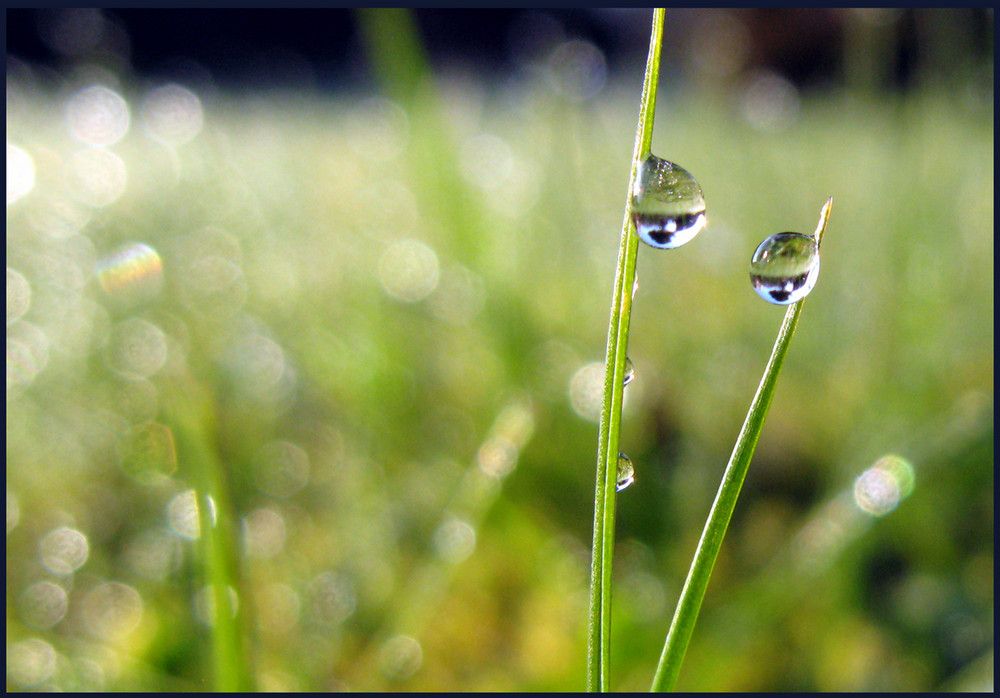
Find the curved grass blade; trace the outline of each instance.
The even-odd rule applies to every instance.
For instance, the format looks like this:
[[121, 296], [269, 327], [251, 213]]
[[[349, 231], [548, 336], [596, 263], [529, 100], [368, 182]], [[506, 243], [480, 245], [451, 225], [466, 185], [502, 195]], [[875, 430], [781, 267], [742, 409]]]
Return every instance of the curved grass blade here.
[[[780, 372], [798, 321], [804, 298], [788, 307], [765, 371], [738, 437], [697, 548], [670, 627], [652, 685], [651, 691], [670, 691], [674, 688], [724, 536], [733, 512], [767, 414]], [[820, 243], [830, 215], [833, 200], [831, 196], [823, 206], [814, 236]]]

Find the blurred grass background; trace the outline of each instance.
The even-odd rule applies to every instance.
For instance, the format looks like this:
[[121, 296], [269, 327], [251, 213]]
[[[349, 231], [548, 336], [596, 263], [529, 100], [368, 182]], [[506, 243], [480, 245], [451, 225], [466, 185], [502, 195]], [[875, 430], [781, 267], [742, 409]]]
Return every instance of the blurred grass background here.
[[[438, 61], [406, 14], [355, 16], [371, 77], [364, 89], [225, 89], [205, 77], [161, 81], [132, 70], [110, 40], [63, 52], [54, 67], [7, 54], [7, 690], [203, 690], [211, 685], [211, 629], [227, 621], [241, 639], [232, 667], [259, 690], [580, 690], [584, 685], [588, 571], [597, 424], [607, 321], [641, 81], [641, 62], [615, 61], [598, 40], [572, 33], [571, 14], [533, 12], [520, 21], [542, 29], [501, 77]], [[667, 13], [668, 31], [691, 30], [666, 50], [653, 151], [693, 172], [707, 195], [709, 226], [675, 252], [641, 249], [629, 352], [638, 374], [626, 392], [622, 445], [636, 466], [636, 483], [619, 495], [612, 666], [614, 689], [647, 689], [697, 538], [782, 317], [751, 290], [746, 267], [755, 245], [775, 231], [811, 232], [826, 196], [835, 198], [818, 285], [809, 297], [680, 678], [681, 690], [992, 690], [993, 677], [993, 14], [894, 12], [805, 13], [803, 27], [837, 20], [838, 43], [805, 33], [801, 52], [837, 56], [829, 82], [795, 81], [760, 60], [768, 33], [791, 15], [709, 11]], [[205, 584], [204, 524], [213, 518], [226, 541], [233, 607], [224, 620]], [[913, 482], [872, 479], [873, 466], [888, 454], [901, 458]], [[95, 17], [122, 32], [112, 13], [66, 14], [38, 23], [51, 43], [59, 25]], [[898, 28], [922, 26], [906, 67], [896, 62]], [[628, 34], [646, 51], [649, 16], [632, 12]]]

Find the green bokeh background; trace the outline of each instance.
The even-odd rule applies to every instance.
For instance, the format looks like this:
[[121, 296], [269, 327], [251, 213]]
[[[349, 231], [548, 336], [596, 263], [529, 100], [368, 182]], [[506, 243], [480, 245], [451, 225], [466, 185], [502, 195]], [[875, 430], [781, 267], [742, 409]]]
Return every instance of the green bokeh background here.
[[[74, 205], [80, 228], [72, 235], [46, 235], [38, 222], [71, 187], [65, 165], [81, 147], [66, 128], [65, 101], [86, 83], [79, 72], [31, 80], [8, 66], [7, 141], [32, 157], [35, 186], [8, 206], [7, 581], [7, 689], [198, 691], [213, 686], [212, 615], [204, 610], [206, 546], [178, 534], [170, 503], [189, 490], [212, 492], [229, 548], [240, 653], [231, 666], [252, 688], [275, 690], [581, 690], [585, 684], [587, 606], [597, 424], [586, 414], [581, 368], [602, 361], [642, 75], [610, 72], [602, 90], [584, 100], [554, 88], [546, 73], [501, 84], [437, 71], [422, 59], [418, 32], [407, 47], [405, 16], [362, 15], [375, 78], [369, 95], [285, 92], [200, 94], [205, 123], [195, 139], [171, 148], [146, 135], [140, 103], [155, 85], [135, 77], [110, 85], [132, 106], [132, 127], [111, 149], [128, 168], [125, 193], [107, 206]], [[790, 116], [753, 117], [740, 75], [711, 76], [665, 61], [652, 150], [695, 174], [708, 202], [708, 228], [677, 251], [640, 249], [629, 353], [638, 376], [627, 389], [621, 445], [636, 467], [636, 483], [619, 495], [612, 650], [612, 688], [648, 689], [695, 544], [781, 320], [782, 309], [761, 302], [746, 278], [750, 254], [762, 239], [781, 230], [811, 233], [825, 198], [834, 196], [819, 281], [807, 301], [678, 684], [683, 691], [862, 691], [993, 689], [993, 59], [965, 55], [962, 40], [929, 44], [933, 56], [905, 91], [880, 88], [879, 32], [852, 14], [840, 82], [799, 93]], [[914, 490], [889, 513], [873, 517], [855, 504], [856, 479], [889, 453], [912, 464]], [[136, 317], [162, 330], [166, 360], [142, 381], [115, 371], [115, 331]], [[162, 266], [160, 285], [148, 270], [109, 292], [97, 273], [117, 249], [138, 241], [156, 250]], [[43, 540], [61, 526], [83, 533], [90, 553], [78, 570], [62, 575], [45, 563]], [[66, 613], [50, 624], [29, 591], [43, 581], [65, 591]], [[11, 269], [30, 286], [30, 307], [12, 322]], [[100, 600], [108, 582], [131, 588], [140, 601], [120, 608]], [[48, 349], [24, 363], [26, 337]], [[407, 251], [431, 266], [414, 272]]]

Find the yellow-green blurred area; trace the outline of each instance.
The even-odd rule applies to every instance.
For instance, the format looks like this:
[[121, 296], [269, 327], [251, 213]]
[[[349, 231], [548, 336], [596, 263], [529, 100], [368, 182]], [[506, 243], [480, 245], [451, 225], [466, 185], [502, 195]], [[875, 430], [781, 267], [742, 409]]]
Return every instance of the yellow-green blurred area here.
[[[609, 312], [636, 126], [643, 61], [619, 71], [598, 43], [565, 27], [548, 32], [505, 80], [429, 63], [407, 13], [357, 15], [368, 90], [228, 90], [145, 77], [106, 52], [66, 53], [57, 69], [7, 56], [7, 690], [198, 691], [228, 672], [250, 689], [283, 691], [532, 691], [584, 689], [596, 446]], [[707, 198], [708, 227], [686, 246], [665, 252], [641, 245], [628, 351], [637, 375], [626, 390], [621, 447], [635, 465], [635, 483], [618, 494], [611, 669], [615, 690], [647, 690], [707, 512], [782, 320], [783, 309], [763, 302], [749, 285], [748, 264], [755, 247], [773, 232], [813, 233], [822, 203], [834, 197], [818, 283], [809, 294], [677, 685], [691, 691], [882, 691], [993, 690], [993, 257], [994, 249], [993, 14], [828, 12], [843, 28], [834, 80], [810, 89], [754, 63], [759, 39], [740, 12], [667, 12], [668, 36], [687, 35], [665, 48], [652, 151], [692, 172]], [[906, 21], [919, 28], [906, 85], [890, 85], [894, 29]], [[645, 57], [651, 13], [642, 12], [628, 35]], [[240, 640], [223, 667], [216, 649], [224, 626]], [[560, 14], [533, 13], [537, 26], [559, 26]], [[831, 48], [806, 32], [803, 52]], [[968, 33], [986, 22], [984, 51]]]

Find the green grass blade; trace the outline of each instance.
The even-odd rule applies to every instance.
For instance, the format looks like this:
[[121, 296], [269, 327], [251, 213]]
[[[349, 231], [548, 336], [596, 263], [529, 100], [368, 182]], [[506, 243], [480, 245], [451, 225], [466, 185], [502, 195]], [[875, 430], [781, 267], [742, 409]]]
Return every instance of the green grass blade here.
[[[253, 682], [244, 651], [243, 628], [247, 596], [239, 593], [241, 587], [235, 556], [237, 541], [234, 525], [235, 520], [228, 494], [227, 478], [206, 426], [216, 422], [211, 412], [209, 396], [192, 380], [180, 378], [165, 390], [165, 413], [175, 435], [179, 461], [185, 475], [191, 479], [196, 490], [201, 534], [197, 546], [203, 582], [210, 591], [215, 611], [210, 633], [210, 659], [213, 691], [232, 692], [253, 690]], [[231, 612], [230, 590], [237, 591], [238, 609], [236, 613]]]
[[[799, 318], [804, 298], [788, 307], [762, 378], [738, 437], [697, 548], [670, 627], [652, 685], [651, 691], [671, 691], [675, 686], [680, 670], [722, 542], [732, 515], [767, 414], [781, 369]], [[815, 234], [817, 241], [821, 241], [832, 208], [832, 197], [824, 204]]]
[[650, 151], [663, 31], [664, 9], [655, 9], [653, 18], [650, 45], [640, 105], [640, 111], [627, 196], [609, 325], [603, 401], [599, 433], [591, 578], [591, 593], [588, 635], [588, 691], [609, 691], [611, 580], [614, 537], [615, 487], [627, 344], [638, 243], [631, 215], [631, 192], [641, 158]]

